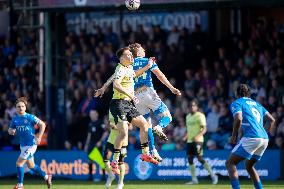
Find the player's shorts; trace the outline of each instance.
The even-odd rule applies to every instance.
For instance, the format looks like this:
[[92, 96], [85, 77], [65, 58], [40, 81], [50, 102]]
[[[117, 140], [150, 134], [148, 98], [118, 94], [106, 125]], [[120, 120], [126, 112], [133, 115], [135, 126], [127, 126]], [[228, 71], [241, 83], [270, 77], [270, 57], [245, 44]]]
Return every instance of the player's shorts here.
[[136, 106], [140, 114], [141, 114], [147, 119], [150, 115], [150, 111], [152, 110], [154, 114], [154, 116], [156, 116], [163, 112], [168, 111], [168, 110], [167, 106], [163, 103], [158, 95], [154, 89], [150, 87], [140, 87], [142, 88], [138, 88], [135, 92], [135, 96], [138, 98], [139, 102]]
[[260, 160], [264, 152], [268, 145], [268, 139], [258, 138], [249, 138], [243, 137], [235, 147], [233, 148], [232, 153], [238, 156], [245, 158], [249, 160], [252, 158], [258, 161]]
[[[104, 161], [106, 161], [110, 160], [109, 153], [111, 152], [112, 155], [114, 151], [114, 145], [108, 142], [107, 141], [105, 148], [103, 160], [104, 158]], [[119, 158], [119, 162], [123, 162], [124, 157], [126, 157], [127, 153], [127, 146], [122, 146], [121, 151], [120, 157]]]
[[[115, 129], [111, 129], [107, 142], [111, 144], [114, 144], [119, 131]], [[122, 146], [127, 146], [128, 144], [128, 137], [122, 142]]]
[[203, 142], [190, 142], [192, 143], [187, 143], [187, 155], [202, 156], [203, 154]]
[[21, 153], [20, 154], [20, 158], [25, 159], [23, 160], [28, 160], [33, 157], [35, 152], [36, 152], [37, 146], [38, 145], [34, 145], [32, 146], [20, 146]]
[[133, 118], [137, 117], [141, 115], [138, 111], [137, 109], [131, 101], [124, 100], [120, 99], [112, 99], [110, 103], [110, 111], [114, 119], [115, 124], [117, 124], [119, 122], [126, 121], [131, 122]]

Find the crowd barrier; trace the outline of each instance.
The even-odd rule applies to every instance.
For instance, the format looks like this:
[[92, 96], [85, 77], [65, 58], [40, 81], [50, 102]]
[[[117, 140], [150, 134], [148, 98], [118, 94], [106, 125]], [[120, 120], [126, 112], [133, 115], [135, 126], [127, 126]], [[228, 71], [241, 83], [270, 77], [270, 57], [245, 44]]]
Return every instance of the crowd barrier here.
[[[125, 178], [129, 180], [159, 180], [162, 178], [166, 180], [181, 179], [189, 179], [190, 175], [187, 159], [185, 151], [161, 151], [160, 154], [163, 158], [163, 162], [158, 165], [149, 164], [140, 160], [140, 151], [129, 151], [126, 160], [126, 174]], [[41, 168], [59, 178], [63, 178], [84, 180], [88, 179], [89, 175], [88, 158], [87, 154], [81, 151], [37, 151], [35, 155], [35, 161]], [[279, 150], [267, 150], [261, 160], [256, 166], [258, 172], [262, 179], [267, 180], [276, 180], [280, 178], [281, 168], [280, 156], [281, 154]], [[204, 151], [204, 157], [212, 167], [215, 173], [221, 176], [227, 176], [227, 171], [225, 166], [225, 162], [230, 152], [223, 150], [216, 150], [212, 151]], [[15, 163], [20, 152], [14, 151], [0, 151], [0, 177], [4, 177], [16, 175]], [[208, 176], [207, 172], [197, 160], [196, 158], [194, 161], [197, 166], [197, 176], [204, 177]], [[102, 171], [96, 162], [93, 165], [93, 170], [94, 178], [102, 178]], [[246, 172], [243, 162], [238, 165], [239, 176], [248, 178], [247, 170]]]

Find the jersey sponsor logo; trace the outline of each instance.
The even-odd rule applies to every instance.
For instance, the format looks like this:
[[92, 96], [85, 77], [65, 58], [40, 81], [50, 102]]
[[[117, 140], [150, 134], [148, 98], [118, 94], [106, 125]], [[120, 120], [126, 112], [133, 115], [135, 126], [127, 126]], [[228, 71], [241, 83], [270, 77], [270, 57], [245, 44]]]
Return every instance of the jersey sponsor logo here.
[[153, 168], [152, 164], [151, 164], [147, 162], [142, 161], [140, 158], [141, 155], [139, 155], [135, 158], [134, 163], [134, 165], [133, 170], [134, 168], [134, 173], [138, 178], [142, 180], [146, 180], [146, 179], [150, 178], [151, 174], [152, 174]]
[[16, 126], [16, 129], [19, 131], [28, 131], [29, 129], [29, 127], [23, 126]]

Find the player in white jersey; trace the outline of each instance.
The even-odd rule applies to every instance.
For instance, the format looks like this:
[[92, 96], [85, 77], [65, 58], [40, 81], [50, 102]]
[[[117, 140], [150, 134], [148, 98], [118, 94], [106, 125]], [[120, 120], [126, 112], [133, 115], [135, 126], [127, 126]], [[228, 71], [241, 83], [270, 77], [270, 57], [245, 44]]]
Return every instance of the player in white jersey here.
[[[231, 183], [233, 189], [240, 189], [240, 186], [236, 166], [240, 161], [246, 160], [245, 165], [248, 172], [251, 178], [254, 183], [255, 189], [262, 189], [261, 181], [257, 172], [254, 167], [254, 166], [261, 158], [264, 152], [268, 145], [268, 137], [267, 132], [272, 131], [275, 120], [269, 112], [261, 105], [255, 101], [250, 98], [250, 90], [248, 86], [242, 83], [237, 89], [236, 94], [237, 99], [231, 105], [231, 111], [234, 117], [233, 131], [230, 140], [231, 144], [235, 144], [237, 140], [239, 129], [241, 129], [242, 134], [241, 138], [239, 142], [233, 149], [231, 154], [229, 158], [226, 162], [226, 166], [230, 177]], [[263, 125], [264, 118], [267, 124]]]
[[[135, 91], [135, 95], [139, 101], [136, 105], [138, 110], [147, 120], [151, 126], [150, 111], [153, 111], [155, 117], [160, 118], [157, 126], [153, 127], [153, 132], [157, 134], [161, 139], [168, 140], [162, 129], [168, 126], [172, 119], [171, 115], [167, 107], [161, 100], [157, 94], [153, 86], [151, 73], [154, 73], [161, 82], [165, 85], [175, 94], [179, 96], [181, 95], [180, 91], [171, 85], [171, 84], [155, 63], [152, 67], [139, 77], [135, 79], [135, 86], [134, 84]], [[137, 43], [134, 43], [129, 46], [134, 57], [133, 69], [137, 70], [143, 67], [148, 63], [149, 59], [145, 57], [145, 51], [141, 45]], [[150, 127], [148, 131], [149, 146], [151, 151], [153, 155], [158, 161], [162, 161], [162, 159], [155, 148], [153, 135], [152, 134], [152, 128]], [[109, 86], [112, 81], [112, 76], [103, 86], [103, 87], [97, 90], [95, 96], [102, 96], [107, 87]]]
[[[44, 122], [35, 116], [31, 114], [26, 113], [27, 103], [27, 99], [24, 97], [20, 97], [22, 98], [17, 99], [15, 104], [16, 106], [17, 114], [13, 117], [9, 127], [8, 132], [11, 135], [17, 135], [20, 139], [20, 145], [21, 153], [16, 163], [17, 170], [18, 182], [14, 189], [24, 189], [23, 183], [24, 177], [24, 166], [25, 162], [32, 173], [42, 176], [46, 182], [49, 189], [52, 184], [51, 179], [52, 181], [52, 176], [45, 173], [39, 166], [34, 163], [34, 153], [36, 152], [37, 146], [41, 141], [41, 138], [44, 132], [46, 126], [45, 126]], [[34, 125], [38, 125], [40, 129], [39, 130], [38, 136], [35, 136], [35, 132]]]

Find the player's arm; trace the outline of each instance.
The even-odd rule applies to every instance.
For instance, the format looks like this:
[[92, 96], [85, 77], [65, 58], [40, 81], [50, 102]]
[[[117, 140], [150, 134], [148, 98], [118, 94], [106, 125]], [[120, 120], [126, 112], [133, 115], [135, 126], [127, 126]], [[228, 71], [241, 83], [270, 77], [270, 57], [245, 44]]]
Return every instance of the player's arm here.
[[88, 132], [85, 144], [84, 149], [85, 152], [89, 151], [88, 150], [91, 138], [91, 132]]
[[14, 121], [13, 123], [14, 119], [12, 119], [12, 121], [10, 123], [8, 130], [8, 134], [14, 136], [16, 133], [16, 129], [14, 123], [13, 125]]
[[37, 136], [36, 139], [37, 144], [40, 144], [42, 136], [43, 136], [46, 126], [46, 124], [41, 120], [37, 118], [37, 124], [39, 127], [39, 131]]
[[273, 134], [274, 130], [275, 120], [273, 116], [268, 112], [266, 112], [265, 115], [265, 124], [264, 126], [267, 132], [270, 132], [268, 133]]
[[181, 92], [179, 90], [172, 86], [172, 85], [168, 80], [167, 78], [161, 70], [157, 68], [153, 69], [152, 71], [162, 83], [170, 89], [172, 93], [173, 93], [179, 96], [181, 95]]
[[105, 92], [105, 91], [108, 87], [113, 81], [115, 77], [115, 72], [103, 85], [100, 89], [95, 90], [95, 92], [94, 96], [97, 97], [102, 97]]
[[104, 140], [105, 141], [106, 140], [109, 134], [107, 134], [109, 133], [105, 131], [102, 136], [100, 140], [98, 141], [96, 145], [97, 147], [101, 147]]
[[152, 67], [154, 62], [154, 59], [153, 58], [149, 58], [148, 64], [142, 68], [141, 68], [136, 71], [135, 72], [135, 77], [139, 77], [141, 75], [146, 71]]
[[230, 143], [235, 144], [237, 141], [237, 139], [240, 127], [241, 127], [242, 119], [242, 114], [241, 112], [237, 112], [234, 116], [233, 128], [232, 135], [230, 139]]
[[204, 135], [205, 135], [206, 131], [207, 133], [206, 125], [200, 125], [201, 128], [199, 133], [192, 138], [193, 141], [197, 141], [196, 140]]

